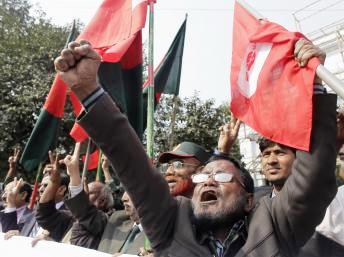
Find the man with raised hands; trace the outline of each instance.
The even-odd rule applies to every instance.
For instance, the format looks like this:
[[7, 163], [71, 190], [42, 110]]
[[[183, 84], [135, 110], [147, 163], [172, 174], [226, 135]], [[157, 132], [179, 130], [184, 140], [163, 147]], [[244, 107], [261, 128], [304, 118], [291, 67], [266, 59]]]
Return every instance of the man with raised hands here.
[[59, 158], [59, 153], [55, 156], [52, 151], [48, 152], [50, 163], [46, 165], [43, 172], [44, 176], [39, 189], [40, 197], [36, 213], [36, 218], [38, 226], [37, 231], [36, 240], [33, 241], [33, 245], [40, 239], [45, 239], [50, 238], [55, 241], [60, 242], [64, 236], [71, 227], [74, 221], [74, 219], [70, 211], [65, 207], [65, 199], [68, 194], [69, 178], [66, 174], [60, 171]]
[[[192, 200], [182, 197], [172, 198], [167, 183], [158, 171], [153, 167], [133, 129], [126, 118], [111, 99], [98, 84], [96, 77], [101, 58], [87, 42], [72, 42], [55, 61], [55, 66], [61, 77], [84, 105], [85, 110], [78, 118], [79, 123], [102, 150], [114, 167], [120, 180], [131, 198], [138, 213], [142, 225], [156, 256], [296, 256], [300, 248], [312, 234], [316, 226], [321, 220], [327, 207], [336, 193], [335, 176], [330, 171], [335, 169], [336, 151], [336, 97], [332, 95], [314, 95], [314, 110], [310, 152], [297, 151], [292, 174], [279, 194], [271, 200], [262, 201], [253, 211], [253, 181], [247, 171], [234, 160], [224, 156], [211, 159], [201, 172], [193, 175], [193, 181], [196, 185]], [[314, 56], [312, 48], [304, 48], [296, 58], [301, 63], [305, 63]], [[247, 216], [251, 216], [249, 222]]]
[[34, 211], [28, 208], [29, 203], [32, 191], [31, 185], [21, 179], [17, 180], [16, 176], [13, 181], [7, 184], [3, 193], [2, 197], [5, 202], [5, 209], [0, 212], [0, 220], [2, 228], [2, 232], [6, 233], [5, 238], [7, 239], [15, 235], [29, 236], [32, 229], [30, 225], [35, 220]]

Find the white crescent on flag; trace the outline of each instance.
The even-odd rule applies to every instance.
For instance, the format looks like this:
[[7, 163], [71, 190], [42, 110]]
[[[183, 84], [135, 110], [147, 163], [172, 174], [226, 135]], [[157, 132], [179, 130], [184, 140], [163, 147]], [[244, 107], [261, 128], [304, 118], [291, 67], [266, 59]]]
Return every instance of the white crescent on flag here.
[[272, 47], [272, 43], [250, 43], [247, 48], [246, 53], [241, 64], [240, 70], [237, 81], [239, 88], [240, 93], [245, 97], [250, 98], [256, 92], [259, 75], [270, 52]]

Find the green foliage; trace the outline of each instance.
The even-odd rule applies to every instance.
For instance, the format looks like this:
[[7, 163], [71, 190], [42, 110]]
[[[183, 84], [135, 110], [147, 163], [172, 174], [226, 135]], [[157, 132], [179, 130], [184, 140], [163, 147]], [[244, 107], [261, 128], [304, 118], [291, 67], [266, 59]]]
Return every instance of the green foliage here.
[[[55, 75], [53, 61], [65, 44], [70, 28], [54, 26], [48, 19], [42, 11], [33, 9], [27, 0], [0, 0], [0, 129], [0, 178], [4, 177], [8, 168], [7, 160], [15, 145], [19, 145], [23, 148], [29, 137], [42, 107]], [[200, 144], [210, 150], [216, 147], [218, 135], [217, 129], [229, 119], [228, 106], [224, 105], [216, 108], [213, 100], [202, 101], [196, 93], [195, 95], [178, 101], [174, 139], [175, 144], [184, 141], [190, 141]], [[170, 124], [172, 112], [172, 97], [164, 96], [156, 113], [155, 150], [164, 151], [169, 149]], [[71, 106], [67, 104], [58, 140], [60, 152], [65, 153], [70, 151], [74, 143], [69, 136], [69, 132], [74, 122]], [[26, 174], [25, 178], [32, 182], [36, 174]], [[238, 157], [238, 147], [234, 151]], [[145, 64], [148, 59], [145, 55]]]
[[[34, 17], [31, 13], [34, 11], [27, 0], [1, 0], [0, 9], [0, 110], [1, 117], [0, 124], [0, 177], [4, 176], [7, 169], [7, 160], [13, 146], [18, 144], [23, 148], [31, 132], [42, 107], [55, 75], [53, 61], [65, 44], [70, 28], [64, 27], [59, 27], [51, 24], [42, 11], [36, 10]], [[63, 148], [69, 148], [72, 140], [67, 140], [67, 133], [70, 129], [72, 117], [68, 116], [61, 130], [61, 137], [59, 141], [64, 143]]]
[[[218, 107], [216, 107], [213, 99], [207, 100], [201, 100], [197, 92], [195, 92], [193, 96], [181, 99], [178, 98], [177, 103], [175, 124], [173, 141], [173, 145], [176, 145], [184, 141], [190, 141], [203, 146], [208, 150], [212, 150], [217, 147], [217, 143], [219, 134], [218, 128], [231, 120], [230, 119], [229, 105], [223, 104]], [[163, 95], [155, 115], [155, 152], [158, 154], [162, 152], [170, 150], [171, 122], [173, 110], [173, 96]], [[232, 154], [233, 156], [239, 159], [241, 158], [238, 143], [233, 147]]]

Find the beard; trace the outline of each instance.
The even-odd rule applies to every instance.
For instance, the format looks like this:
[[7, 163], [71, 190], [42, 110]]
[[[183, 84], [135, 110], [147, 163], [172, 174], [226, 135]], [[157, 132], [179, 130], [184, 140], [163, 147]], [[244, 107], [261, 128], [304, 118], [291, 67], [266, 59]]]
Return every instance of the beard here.
[[193, 203], [194, 216], [193, 214], [193, 221], [196, 226], [198, 230], [207, 231], [211, 231], [218, 228], [230, 227], [236, 222], [244, 218], [246, 214], [245, 208], [247, 201], [247, 196], [244, 194], [240, 194], [238, 198], [232, 200], [230, 205], [226, 208], [218, 208], [218, 211], [216, 213], [210, 212], [206, 210], [198, 210], [197, 211]]
[[193, 184], [191, 179], [187, 179], [183, 178], [184, 179], [176, 178], [173, 176], [169, 176], [170, 179], [172, 177], [176, 179], [176, 183], [173, 188], [172, 188], [170, 193], [171, 193], [172, 196], [184, 196], [189, 197], [192, 193], [194, 188], [194, 184]]

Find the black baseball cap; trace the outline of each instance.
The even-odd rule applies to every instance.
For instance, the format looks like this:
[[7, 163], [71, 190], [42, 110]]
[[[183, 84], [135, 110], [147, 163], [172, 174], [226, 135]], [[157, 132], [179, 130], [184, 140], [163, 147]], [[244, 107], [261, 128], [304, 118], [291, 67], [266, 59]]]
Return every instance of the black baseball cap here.
[[201, 146], [197, 144], [190, 142], [183, 142], [178, 145], [171, 151], [162, 153], [159, 158], [159, 162], [162, 163], [166, 163], [170, 161], [171, 159], [182, 158], [193, 157], [200, 161], [203, 164], [205, 164], [211, 156], [212, 155], [208, 152]]

